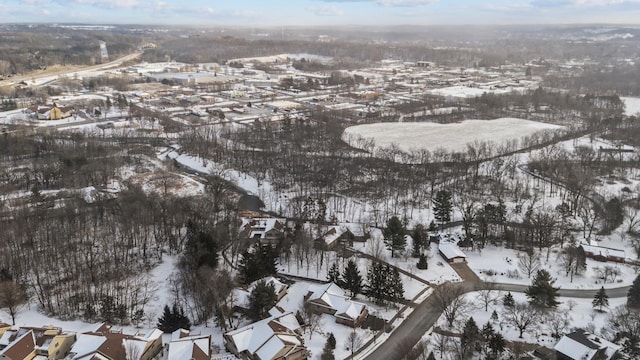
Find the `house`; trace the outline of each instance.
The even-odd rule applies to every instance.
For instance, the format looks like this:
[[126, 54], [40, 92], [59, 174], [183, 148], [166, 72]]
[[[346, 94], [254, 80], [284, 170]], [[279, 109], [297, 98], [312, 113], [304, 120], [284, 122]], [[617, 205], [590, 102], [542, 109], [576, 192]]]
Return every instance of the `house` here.
[[355, 237], [354, 235], [348, 228], [340, 226], [329, 226], [327, 230], [322, 234], [320, 238], [316, 240], [316, 247], [326, 250], [335, 250], [340, 244], [347, 245], [352, 245]]
[[277, 246], [284, 237], [285, 222], [283, 219], [273, 218], [251, 218], [249, 219], [242, 219], [241, 234], [251, 240], [258, 242], [262, 245], [270, 244], [273, 247]]
[[99, 328], [94, 331], [87, 332], [77, 335], [77, 339], [65, 360], [86, 359], [93, 359], [91, 358], [118, 360], [116, 359], [123, 359], [150, 360], [157, 356], [162, 350], [163, 346], [162, 341], [162, 331], [155, 329], [142, 336], [125, 334], [111, 330], [111, 326], [107, 324], [102, 324]]
[[172, 333], [171, 341], [168, 345], [168, 353], [167, 360], [180, 360], [184, 359], [201, 360], [207, 360], [211, 359], [212, 352], [211, 349], [211, 335], [197, 335], [191, 336], [187, 330], [180, 329]]
[[70, 117], [74, 114], [75, 110], [72, 106], [64, 106], [60, 107], [55, 104], [49, 106], [34, 106], [30, 107], [28, 113], [33, 115], [39, 120], [58, 120]]
[[270, 317], [224, 334], [225, 347], [231, 352], [242, 359], [261, 360], [298, 360], [307, 359], [310, 354], [304, 345], [300, 326], [295, 316], [290, 312], [283, 312], [275, 308], [270, 311]]
[[615, 357], [621, 347], [602, 338], [587, 332], [581, 329], [575, 331], [562, 337], [554, 347], [558, 360], [608, 360]]
[[626, 254], [624, 250], [603, 247], [590, 245], [583, 243], [580, 246], [582, 247], [585, 253], [586, 257], [591, 258], [598, 261], [609, 261], [613, 262], [624, 263], [626, 258]]
[[26, 332], [31, 332], [35, 342], [34, 350], [36, 355], [45, 357], [49, 359], [63, 359], [68, 353], [75, 340], [75, 333], [69, 333], [63, 332], [61, 328], [50, 326], [46, 327], [21, 327], [15, 330], [6, 330], [0, 340], [0, 347], [4, 348], [12, 344], [17, 338], [21, 338]]
[[30, 360], [36, 357], [36, 350], [35, 352], [36, 343], [33, 331], [28, 331], [23, 334], [10, 343], [3, 349], [0, 352], [0, 360]]
[[439, 252], [442, 257], [450, 263], [461, 263], [467, 261], [467, 256], [455, 245], [450, 243], [442, 242], [438, 244], [439, 248]]
[[349, 297], [345, 296], [345, 290], [333, 283], [321, 285], [311, 285], [303, 300], [316, 312], [328, 314], [335, 316], [336, 322], [342, 324], [353, 327], [359, 326], [368, 316], [368, 310], [365, 304], [353, 301]]

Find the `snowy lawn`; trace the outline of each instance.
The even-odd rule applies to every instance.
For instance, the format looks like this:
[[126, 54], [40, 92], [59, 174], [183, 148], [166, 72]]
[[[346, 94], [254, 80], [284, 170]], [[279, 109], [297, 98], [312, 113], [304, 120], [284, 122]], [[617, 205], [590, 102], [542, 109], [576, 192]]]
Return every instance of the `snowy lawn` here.
[[[555, 286], [565, 289], [598, 289], [603, 286], [607, 288], [612, 288], [630, 285], [636, 277], [636, 272], [632, 266], [610, 262], [605, 263], [587, 259], [587, 270], [581, 275], [574, 277], [573, 282], [562, 268], [557, 252], [552, 251], [547, 262], [545, 250], [541, 254], [541, 262], [540, 269], [547, 269], [556, 280]], [[480, 252], [463, 250], [468, 257], [468, 265], [482, 280], [493, 282], [528, 285], [532, 282], [518, 265], [518, 251], [494, 246], [487, 246]], [[612, 282], [603, 283], [597, 276], [596, 268], [604, 268], [604, 266], [610, 266], [620, 271], [620, 275]], [[514, 278], [516, 271], [519, 276]]]
[[[556, 344], [557, 340], [552, 337], [551, 323], [544, 318], [564, 316], [568, 316], [568, 324], [563, 332], [568, 333], [574, 328], [587, 329], [597, 335], [602, 335], [602, 329], [606, 324], [610, 309], [624, 304], [627, 299], [609, 299], [609, 308], [603, 308], [603, 312], [599, 312], [593, 309], [592, 299], [572, 298], [558, 298], [560, 304], [557, 309], [547, 311], [542, 320], [533, 324], [523, 332], [523, 338], [519, 338], [519, 331], [503, 315], [507, 313], [501, 302], [502, 295], [507, 293], [501, 292], [499, 301], [492, 305], [491, 304], [486, 312], [478, 299], [478, 293], [469, 293], [463, 296], [474, 305], [450, 330], [457, 333], [461, 332], [465, 322], [471, 315], [480, 329], [489, 321], [492, 325], [494, 330], [502, 334], [506, 340], [515, 341], [523, 341], [529, 343], [537, 344], [551, 348]], [[527, 303], [527, 298], [523, 293], [512, 293], [515, 303]], [[446, 330], [448, 326], [444, 317], [440, 317], [436, 324]], [[494, 310], [498, 315], [498, 319], [490, 319]], [[434, 335], [424, 335], [424, 340], [433, 339]]]
[[434, 151], [440, 149], [456, 152], [465, 152], [467, 145], [476, 142], [503, 142], [511, 140], [516, 140], [542, 130], [552, 130], [561, 129], [561, 126], [514, 118], [502, 118], [493, 120], [466, 120], [460, 123], [442, 124], [425, 122], [417, 123], [379, 123], [353, 126], [346, 129], [343, 134], [343, 140], [357, 147], [356, 138], [373, 139], [377, 148], [389, 147], [394, 144], [404, 151], [423, 149]]

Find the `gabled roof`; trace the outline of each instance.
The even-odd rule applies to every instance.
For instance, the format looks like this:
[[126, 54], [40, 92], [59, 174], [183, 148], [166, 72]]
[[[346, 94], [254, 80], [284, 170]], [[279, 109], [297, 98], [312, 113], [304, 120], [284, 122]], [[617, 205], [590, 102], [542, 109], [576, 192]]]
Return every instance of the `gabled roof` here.
[[590, 333], [588, 333], [580, 329], [575, 331], [562, 337], [558, 343], [553, 347], [556, 351], [572, 359], [579, 360], [592, 360], [599, 350], [603, 350], [607, 356], [607, 359], [611, 359], [616, 352], [620, 349], [620, 346]]
[[277, 354], [290, 345], [302, 347], [302, 340], [298, 337], [297, 332], [301, 327], [292, 312], [287, 312], [282, 314], [276, 315], [233, 331], [225, 333], [226, 338], [233, 342], [235, 347], [240, 353], [245, 352], [252, 354], [257, 354], [259, 350], [262, 355], [259, 355], [261, 359], [270, 359], [273, 357], [262, 357], [271, 354]]
[[211, 338], [210, 334], [205, 336], [189, 336], [170, 341], [167, 360], [180, 360], [184, 359], [207, 360], [211, 358]]
[[439, 245], [439, 251], [448, 259], [459, 258], [457, 257], [465, 258], [467, 257], [457, 246], [449, 243], [444, 242], [440, 242]]
[[345, 290], [333, 283], [329, 283], [324, 285], [313, 285], [309, 286], [309, 291], [307, 301], [312, 301], [317, 304], [322, 305], [335, 310], [335, 316], [338, 317], [353, 320], [357, 319], [366, 307], [366, 305], [358, 302], [352, 301], [349, 297], [345, 296]]
[[26, 358], [34, 351], [36, 344], [34, 335], [32, 331], [28, 331], [23, 334], [1, 351], [0, 352], [0, 356], [3, 356], [8, 359], [15, 360], [21, 360]]

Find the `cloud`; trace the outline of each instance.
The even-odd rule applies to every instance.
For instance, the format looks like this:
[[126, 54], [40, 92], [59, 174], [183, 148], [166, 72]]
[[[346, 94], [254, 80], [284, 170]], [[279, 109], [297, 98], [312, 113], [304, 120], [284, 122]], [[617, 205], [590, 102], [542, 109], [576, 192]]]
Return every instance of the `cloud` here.
[[344, 14], [342, 10], [337, 7], [332, 5], [327, 5], [329, 6], [312, 6], [307, 8], [307, 10], [314, 14], [318, 16], [341, 16]]
[[438, 0], [318, 0], [323, 2], [344, 3], [367, 2], [376, 4], [380, 6], [391, 7], [391, 6], [402, 7], [411, 7], [428, 5], [440, 1]]
[[383, 6], [398, 6], [407, 7], [422, 6], [431, 4], [436, 2], [439, 0], [377, 0], [376, 3]]
[[[60, 4], [65, 6], [76, 5], [85, 5], [111, 9], [124, 8], [133, 8], [141, 5], [138, 0], [53, 0]], [[33, 0], [22, 0], [25, 1], [35, 1]]]
[[531, 1], [531, 5], [536, 7], [543, 8], [570, 7], [596, 7], [619, 6], [636, 5], [640, 5], [640, 0], [535, 0]]

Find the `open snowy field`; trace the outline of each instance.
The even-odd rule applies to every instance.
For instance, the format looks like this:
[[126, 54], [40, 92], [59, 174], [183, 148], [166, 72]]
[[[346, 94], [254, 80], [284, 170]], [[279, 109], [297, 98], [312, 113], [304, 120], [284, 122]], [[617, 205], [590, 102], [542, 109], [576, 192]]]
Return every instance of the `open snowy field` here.
[[640, 113], [640, 98], [634, 97], [621, 97], [621, 99], [625, 104], [625, 115], [634, 115], [638, 113]]
[[524, 137], [543, 130], [552, 130], [561, 129], [562, 126], [514, 118], [502, 118], [493, 120], [466, 120], [460, 123], [442, 124], [425, 122], [421, 123], [381, 123], [352, 126], [344, 130], [343, 139], [354, 147], [358, 144], [354, 140], [359, 138], [372, 139], [377, 148], [388, 147], [395, 143], [402, 151], [425, 149], [431, 151], [442, 149], [447, 151], [460, 152], [466, 151], [466, 145], [475, 142], [495, 142], [499, 143]]

